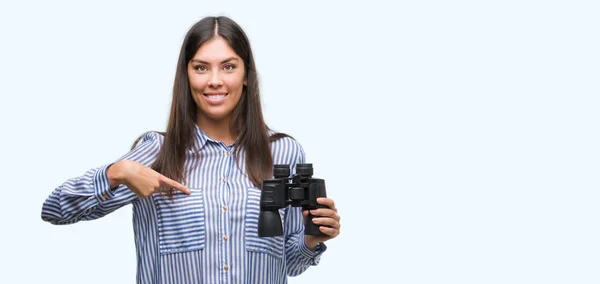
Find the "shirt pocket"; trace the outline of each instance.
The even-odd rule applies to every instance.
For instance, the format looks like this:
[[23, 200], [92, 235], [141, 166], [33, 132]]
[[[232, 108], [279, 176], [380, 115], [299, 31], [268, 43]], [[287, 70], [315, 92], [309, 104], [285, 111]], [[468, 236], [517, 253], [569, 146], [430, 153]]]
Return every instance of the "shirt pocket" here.
[[260, 199], [261, 191], [254, 187], [249, 187], [247, 192], [245, 224], [245, 247], [247, 251], [252, 252], [264, 253], [283, 260], [284, 255], [285, 241], [285, 227], [283, 222], [285, 217], [285, 209], [279, 209], [279, 213], [284, 231], [283, 236], [267, 237], [258, 237], [258, 221], [260, 209]]
[[172, 200], [165, 194], [158, 193], [153, 195], [154, 202], [156, 207], [158, 220], [159, 245], [160, 253], [164, 254], [193, 251], [203, 249], [205, 245], [206, 228], [205, 223], [205, 208], [202, 189], [197, 188], [190, 188], [191, 194], [188, 195], [178, 191], [174, 191]]

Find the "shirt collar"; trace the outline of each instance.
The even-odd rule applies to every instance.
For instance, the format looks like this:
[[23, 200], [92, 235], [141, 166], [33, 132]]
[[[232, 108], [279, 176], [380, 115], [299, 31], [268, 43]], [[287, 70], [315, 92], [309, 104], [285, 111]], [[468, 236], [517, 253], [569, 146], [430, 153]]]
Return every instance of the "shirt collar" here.
[[207, 135], [199, 128], [197, 124], [195, 124], [194, 144], [191, 149], [192, 152], [197, 152], [201, 150], [204, 146], [209, 138], [212, 140], [212, 138], [211, 138]]
[[201, 150], [207, 142], [213, 142], [211, 143], [222, 144], [225, 148], [230, 148], [234, 147], [238, 140], [238, 139], [235, 140], [232, 145], [229, 146], [224, 144], [223, 142], [217, 141], [208, 135], [203, 131], [199, 128], [197, 124], [195, 124], [195, 129], [194, 144], [190, 150], [193, 152], [197, 152]]

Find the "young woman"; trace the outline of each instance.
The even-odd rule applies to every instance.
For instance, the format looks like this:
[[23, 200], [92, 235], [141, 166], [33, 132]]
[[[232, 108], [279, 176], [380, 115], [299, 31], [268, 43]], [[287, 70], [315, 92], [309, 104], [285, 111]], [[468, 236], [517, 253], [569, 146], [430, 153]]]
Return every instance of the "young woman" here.
[[178, 61], [169, 120], [166, 133], [148, 132], [132, 150], [115, 162], [88, 171], [82, 176], [68, 180], [53, 191], [43, 205], [41, 219], [56, 224], [67, 224], [99, 218], [127, 204], [133, 204], [133, 221], [137, 258], [137, 283], [285, 283], [287, 275], [294, 276], [303, 272], [311, 265], [316, 265], [326, 248], [324, 242], [339, 235], [340, 220], [333, 199], [320, 198], [318, 202], [329, 207], [310, 211], [324, 236], [305, 235], [303, 219], [308, 213], [295, 206], [280, 210], [284, 229], [284, 235], [273, 237], [258, 237], [257, 230], [261, 181], [272, 176], [273, 164], [291, 164], [293, 173], [296, 164], [305, 162], [302, 146], [289, 136], [271, 131], [263, 121], [256, 69], [248, 39], [242, 29], [231, 19], [224, 17], [206, 17], [191, 27], [184, 40]]

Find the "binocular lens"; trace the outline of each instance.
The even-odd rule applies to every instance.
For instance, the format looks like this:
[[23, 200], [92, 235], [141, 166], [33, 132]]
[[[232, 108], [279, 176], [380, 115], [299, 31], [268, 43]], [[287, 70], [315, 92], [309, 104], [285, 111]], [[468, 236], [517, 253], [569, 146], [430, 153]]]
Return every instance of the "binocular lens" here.
[[259, 237], [268, 237], [279, 236], [283, 235], [283, 230], [281, 218], [277, 209], [274, 211], [259, 211], [258, 229], [258, 233]]

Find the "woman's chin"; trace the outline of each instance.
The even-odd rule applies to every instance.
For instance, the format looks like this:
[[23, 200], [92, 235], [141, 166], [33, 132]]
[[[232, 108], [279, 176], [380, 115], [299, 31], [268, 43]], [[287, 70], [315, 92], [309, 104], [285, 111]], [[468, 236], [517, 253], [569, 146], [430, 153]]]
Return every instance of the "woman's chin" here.
[[231, 112], [227, 113], [223, 111], [212, 111], [208, 112], [201, 112], [201, 113], [198, 117], [205, 120], [216, 123], [221, 122], [228, 120], [231, 116]]

